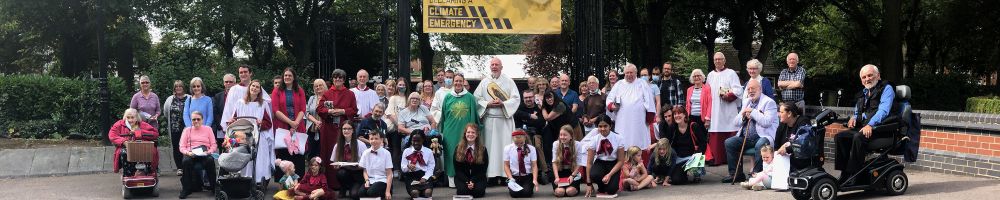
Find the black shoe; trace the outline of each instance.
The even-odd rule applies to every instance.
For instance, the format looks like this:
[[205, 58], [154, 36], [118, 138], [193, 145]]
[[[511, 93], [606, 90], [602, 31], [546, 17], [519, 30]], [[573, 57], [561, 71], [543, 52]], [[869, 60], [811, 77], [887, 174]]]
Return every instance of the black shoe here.
[[726, 183], [741, 182], [746, 181], [746, 177], [744, 176], [739, 176], [735, 177], [735, 178], [731, 176], [728, 176], [722, 180], [722, 183]]
[[186, 199], [191, 193], [192, 192], [182, 190], [179, 196], [177, 197], [180, 199]]

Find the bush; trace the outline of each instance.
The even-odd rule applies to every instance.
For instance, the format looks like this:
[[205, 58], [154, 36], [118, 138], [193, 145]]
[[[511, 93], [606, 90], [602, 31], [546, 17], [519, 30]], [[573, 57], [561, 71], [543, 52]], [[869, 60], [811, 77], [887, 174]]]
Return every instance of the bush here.
[[907, 83], [912, 91], [912, 95], [911, 102], [914, 109], [927, 110], [956, 111], [961, 111], [966, 108], [966, 103], [968, 98], [982, 94], [982, 86], [970, 83], [970, 76], [959, 74], [920, 74], [910, 79]]
[[[99, 129], [100, 114], [98, 81], [91, 79], [79, 79], [63, 78], [40, 75], [0, 75], [0, 126], [13, 136], [23, 138], [51, 138], [55, 136], [65, 136], [71, 133], [80, 133], [93, 138], [98, 138], [103, 135]], [[115, 121], [120, 118], [120, 114], [127, 105], [130, 96], [123, 88], [122, 79], [112, 78], [108, 80], [111, 110], [111, 120]]]
[[966, 112], [986, 113], [995, 114], [1000, 114], [1000, 97], [994, 96], [980, 96], [978, 97], [974, 97], [968, 98], [967, 103]]

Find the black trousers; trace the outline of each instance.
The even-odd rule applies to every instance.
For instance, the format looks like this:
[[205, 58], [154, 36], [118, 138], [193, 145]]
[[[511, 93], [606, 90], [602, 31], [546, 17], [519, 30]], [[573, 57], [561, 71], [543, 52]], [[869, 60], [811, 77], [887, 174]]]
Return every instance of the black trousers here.
[[[425, 193], [427, 189], [433, 189], [431, 180], [427, 180], [425, 183], [416, 185], [410, 185], [414, 181], [418, 181], [428, 172], [420, 171], [416, 171], [412, 172], [402, 172], [400, 179], [405, 185], [406, 190], [408, 195], [412, 191], [416, 191], [417, 196], [411, 196], [412, 198], [423, 197], [429, 198], [432, 196], [428, 193]], [[458, 184], [455, 185], [458, 187]]]
[[[182, 189], [189, 192], [200, 191], [203, 186], [203, 182], [209, 182], [210, 186], [214, 188], [216, 175], [215, 166], [215, 162], [211, 156], [193, 156], [195, 157], [184, 156], [181, 164], [185, 173], [182, 175], [181, 179]], [[209, 180], [203, 180], [201, 172], [205, 172], [204, 178]]]
[[382, 182], [377, 182], [375, 183], [371, 183], [369, 187], [367, 188], [362, 189], [363, 195], [361, 196], [368, 197], [376, 197], [380, 198], [385, 199], [385, 193], [387, 185], [386, 183]]
[[[392, 160], [399, 161], [401, 158], [402, 150], [405, 148], [402, 148], [402, 140], [403, 136], [398, 132], [392, 132], [387, 134], [390, 135], [387, 137], [389, 145], [389, 148]], [[396, 170], [401, 169], [400, 162], [393, 162], [393, 169]]]
[[[485, 182], [476, 182], [472, 180], [464, 180], [459, 178], [457, 175], [455, 178], [456, 191], [456, 195], [467, 195], [471, 196], [475, 198], [480, 198], [485, 196], [485, 192], [486, 184]], [[466, 186], [469, 181], [473, 182], [473, 187], [474, 188], [470, 189]]]
[[[320, 141], [322, 140], [317, 140], [315, 139], [321, 136], [318, 132], [311, 131], [307, 131], [308, 138], [306, 142], [306, 158], [310, 158], [315, 157], [320, 155], [319, 148], [320, 150]], [[298, 164], [295, 165], [298, 166]]]
[[535, 186], [532, 180], [532, 174], [528, 174], [524, 176], [514, 176], [514, 181], [524, 189], [517, 191], [513, 191], [508, 188], [510, 196], [513, 198], [529, 198], [533, 196]]
[[172, 152], [175, 165], [176, 169], [183, 169], [182, 166], [183, 158], [185, 157], [180, 151], [179, 147], [182, 130], [173, 130], [170, 135], [171, 139], [171, 143], [173, 148]]
[[364, 183], [363, 172], [359, 169], [349, 169], [342, 167], [337, 172], [336, 176], [341, 186], [339, 193], [343, 196], [350, 198], [357, 198], [366, 195], [363, 187]]
[[[303, 177], [306, 168], [305, 159], [305, 155], [297, 154], [299, 155], [293, 155], [288, 153], [287, 149], [275, 149], [274, 151], [276, 158], [292, 162], [295, 167], [295, 172], [299, 177]], [[285, 175], [283, 170], [276, 166], [273, 172], [273, 179], [271, 180], [277, 181], [283, 176]]]
[[[655, 160], [651, 158], [650, 162], [648, 166], [650, 166], [649, 169], [650, 173], [655, 177], [660, 179], [661, 180], [666, 177], [671, 176], [671, 165], [666, 163], [664, 160], [664, 164], [657, 165], [655, 164]], [[680, 167], [678, 168], [682, 168], [684, 167]]]
[[[593, 167], [590, 174], [590, 179], [598, 188], [598, 193], [615, 194], [618, 192], [619, 188], [620, 174], [620, 170], [612, 172], [611, 171], [617, 162], [618, 161], [604, 161], [599, 159], [594, 161]], [[608, 183], [604, 183], [602, 179], [606, 174], [612, 174]]]
[[869, 151], [868, 148], [870, 142], [875, 139], [882, 138], [878, 135], [888, 135], [886, 134], [882, 134], [872, 133], [871, 138], [866, 138], [861, 132], [850, 130], [846, 130], [839, 133], [835, 136], [835, 143], [836, 147], [835, 158], [835, 169], [842, 170], [842, 174], [841, 178], [846, 178], [861, 170], [862, 166]]

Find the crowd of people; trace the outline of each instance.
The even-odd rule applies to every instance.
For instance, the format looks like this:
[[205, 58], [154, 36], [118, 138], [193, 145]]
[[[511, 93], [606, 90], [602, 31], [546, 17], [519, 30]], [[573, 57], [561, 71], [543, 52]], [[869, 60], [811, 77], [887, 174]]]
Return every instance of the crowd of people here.
[[[725, 55], [717, 52], [713, 59], [714, 68], [706, 75], [701, 69], [693, 69], [688, 78], [678, 77], [670, 61], [650, 70], [626, 63], [622, 72], [609, 71], [605, 80], [591, 75], [574, 90], [566, 73], [552, 78], [528, 77], [528, 88], [518, 88], [513, 79], [502, 73], [503, 63], [495, 57], [489, 61], [489, 72], [475, 88], [471, 88], [464, 75], [448, 70], [437, 74], [434, 81], [417, 82], [414, 92], [408, 92], [411, 82], [405, 77], [369, 84], [369, 75], [364, 69], [357, 72], [352, 82], [340, 68], [332, 72], [331, 80], [314, 79], [310, 96], [296, 81], [296, 72], [289, 67], [273, 79], [273, 88], [267, 93], [248, 66], [238, 66], [238, 78], [230, 73], [222, 77], [225, 90], [212, 96], [205, 95], [201, 78], [174, 82], [173, 93], [162, 102], [150, 89], [150, 77], [139, 78], [140, 89], [133, 97], [119, 129], [148, 129], [164, 122], [173, 146], [173, 159], [184, 186], [179, 198], [215, 186], [212, 174], [197, 172], [194, 166], [213, 167], [211, 154], [228, 147], [229, 139], [223, 130], [238, 117], [251, 117], [258, 122], [260, 131], [255, 178], [257, 182], [277, 181], [283, 190], [274, 199], [321, 199], [375, 197], [391, 199], [394, 179], [402, 181], [407, 194], [413, 198], [430, 198], [436, 187], [454, 188], [457, 195], [475, 198], [484, 197], [487, 186], [506, 186], [511, 197], [532, 197], [541, 185], [552, 184], [555, 197], [570, 197], [580, 195], [614, 197], [618, 192], [701, 182], [705, 166], [727, 165], [729, 174], [722, 182], [739, 182], [747, 189], [788, 188], [772, 184], [772, 177], [787, 177], [788, 171], [774, 170], [775, 162], [790, 162], [793, 169], [805, 160], [789, 158], [791, 141], [808, 120], [803, 116], [806, 69], [800, 65], [797, 53], [789, 53], [786, 58], [787, 68], [782, 70], [776, 84], [760, 75], [763, 65], [755, 59], [746, 63], [748, 81], [742, 83], [735, 70], [727, 68]], [[874, 107], [858, 107], [858, 127], [879, 122], [884, 115], [877, 102]], [[865, 66], [861, 74], [866, 88], [884, 87], [874, 66]], [[754, 157], [749, 178], [740, 165], [744, 154]], [[888, 89], [874, 91], [883, 99], [892, 94]], [[853, 142], [863, 142], [866, 137], [853, 136]], [[844, 136], [842, 140], [850, 147], [851, 136]], [[844, 148], [847, 157], [853, 149]], [[848, 169], [858, 168], [852, 161]]]

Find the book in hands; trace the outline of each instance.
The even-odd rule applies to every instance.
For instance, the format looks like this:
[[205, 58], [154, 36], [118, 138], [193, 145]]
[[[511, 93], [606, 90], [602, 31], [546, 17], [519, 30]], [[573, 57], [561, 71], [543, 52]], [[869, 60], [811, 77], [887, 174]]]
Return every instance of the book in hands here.
[[571, 183], [570, 177], [566, 177], [564, 178], [558, 178], [556, 182], [556, 183], [558, 187], [562, 187], [569, 186]]

